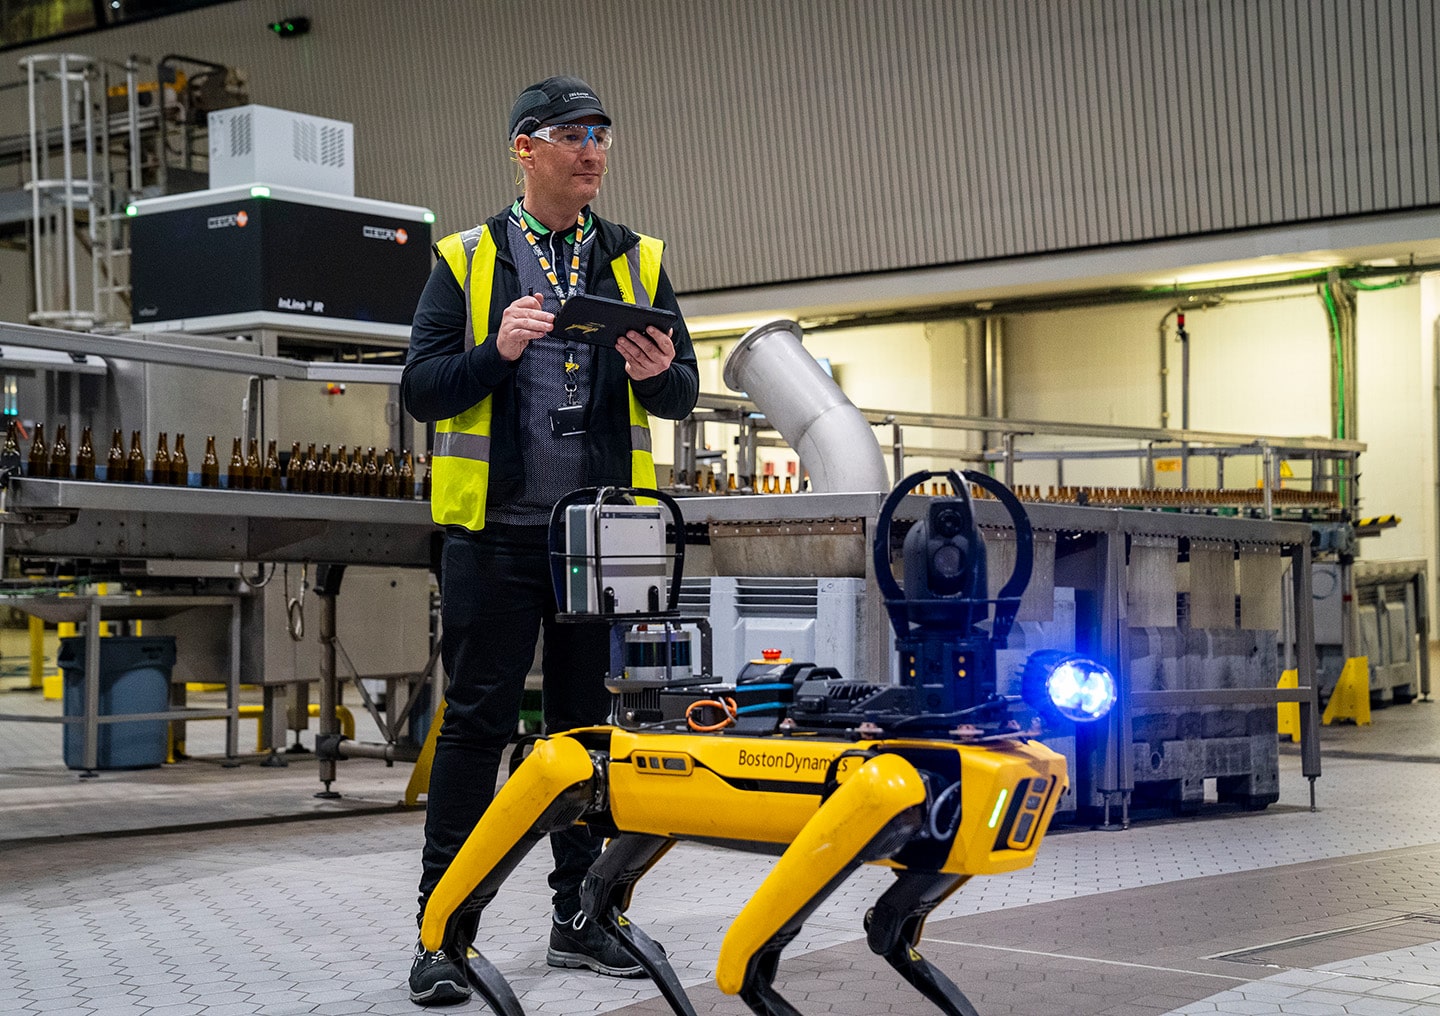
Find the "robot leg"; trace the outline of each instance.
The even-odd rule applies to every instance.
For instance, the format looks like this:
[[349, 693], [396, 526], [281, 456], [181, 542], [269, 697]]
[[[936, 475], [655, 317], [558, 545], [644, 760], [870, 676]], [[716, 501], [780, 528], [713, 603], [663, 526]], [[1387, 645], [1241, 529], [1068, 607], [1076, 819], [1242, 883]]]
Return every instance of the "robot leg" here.
[[948, 1016], [979, 1016], [973, 1006], [953, 982], [921, 956], [914, 948], [922, 933], [924, 920], [933, 909], [968, 880], [969, 876], [917, 870], [896, 871], [897, 879], [865, 917], [868, 944], [873, 952], [884, 957], [904, 978]]
[[[500, 886], [533, 846], [549, 833], [572, 826], [592, 803], [599, 775], [586, 747], [564, 735], [541, 741], [499, 791], [428, 898], [419, 934], [426, 950], [440, 950], [450, 918], [467, 899], [476, 899], [482, 906], [493, 899]], [[469, 978], [497, 1014], [504, 1016], [524, 1016], [518, 1001], [498, 970], [479, 955], [467, 960]]]
[[642, 930], [624, 917], [629, 906], [634, 886], [674, 844], [675, 839], [639, 833], [620, 833], [608, 842], [601, 856], [591, 867], [581, 888], [581, 903], [586, 915], [620, 942], [650, 976], [674, 1011], [681, 1016], [695, 1016], [695, 1012], [662, 948]]
[[899, 756], [882, 754], [865, 762], [825, 801], [801, 830], [737, 918], [722, 943], [716, 977], [722, 992], [739, 995], [752, 1011], [763, 1016], [800, 1016], [772, 987], [782, 949], [795, 937], [812, 911], [861, 863], [892, 856], [920, 831], [926, 790], [921, 777], [912, 765]]

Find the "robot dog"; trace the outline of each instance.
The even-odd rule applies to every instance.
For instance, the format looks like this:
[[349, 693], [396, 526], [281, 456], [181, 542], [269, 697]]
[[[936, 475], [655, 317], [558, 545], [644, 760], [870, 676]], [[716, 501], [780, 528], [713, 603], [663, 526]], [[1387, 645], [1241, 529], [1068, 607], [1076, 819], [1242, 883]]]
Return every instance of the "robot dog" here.
[[[964, 993], [916, 951], [926, 917], [971, 877], [1021, 870], [1032, 863], [1068, 779], [1063, 758], [1037, 741], [1041, 718], [1086, 722], [1103, 718], [1115, 700], [1110, 672], [1092, 660], [1051, 651], [1032, 654], [1024, 666], [1020, 699], [996, 694], [995, 649], [1004, 646], [1031, 571], [1033, 542], [1028, 518], [1013, 493], [983, 473], [915, 473], [891, 491], [876, 522], [874, 568], [897, 639], [900, 682], [875, 684], [805, 667], [790, 681], [669, 689], [694, 701], [682, 717], [641, 723], [617, 707], [615, 723], [541, 739], [500, 790], [428, 900], [420, 933], [426, 949], [441, 948], [452, 914], [488, 903], [525, 854], [549, 832], [582, 822], [610, 838], [582, 888], [583, 911], [624, 944], [677, 1014], [695, 1014], [662, 948], [625, 917], [635, 884], [681, 838], [781, 855], [721, 943], [715, 980], [759, 1015], [800, 1016], [773, 986], [781, 953], [809, 916], [861, 863], [887, 865], [896, 878], [864, 917], [867, 943], [944, 1014], [976, 1016]], [[588, 602], [605, 613], [618, 604], [602, 576], [599, 519], [624, 494], [656, 499], [670, 511], [675, 548], [668, 609], [661, 612], [654, 589], [644, 610], [623, 617], [674, 620], [685, 542], [679, 506], [659, 491], [606, 488], [577, 491], [563, 499], [552, 516], [551, 543], [560, 603]], [[1017, 544], [1015, 568], [996, 598], [989, 600], [985, 552], [968, 491], [972, 483], [998, 497], [1011, 517]], [[890, 555], [890, 522], [905, 493], [941, 475], [958, 495], [932, 499], [904, 539], [904, 590], [894, 579]], [[497, 968], [472, 951], [466, 975], [496, 1014], [524, 1016], [518, 1000]], [[577, 526], [596, 527], [584, 554], [560, 537]], [[594, 512], [574, 511], [593, 496]]]

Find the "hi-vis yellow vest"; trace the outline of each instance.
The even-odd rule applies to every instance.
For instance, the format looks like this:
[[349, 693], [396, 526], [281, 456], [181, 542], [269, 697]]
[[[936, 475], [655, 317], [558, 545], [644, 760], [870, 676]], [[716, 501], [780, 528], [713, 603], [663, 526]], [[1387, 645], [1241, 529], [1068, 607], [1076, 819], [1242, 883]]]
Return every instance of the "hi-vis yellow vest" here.
[[[489, 469], [493, 396], [489, 396], [457, 416], [437, 422], [432, 458], [432, 517], [438, 525], [460, 525], [475, 532], [484, 528]], [[460, 283], [466, 302], [466, 349], [488, 338], [491, 298], [497, 247], [485, 225], [441, 238], [436, 247]], [[610, 263], [624, 301], [651, 307], [658, 284], [663, 243], [656, 238], [641, 235], [639, 243]], [[637, 399], [632, 386], [628, 386], [632, 486], [655, 488], [656, 478], [647, 413]]]

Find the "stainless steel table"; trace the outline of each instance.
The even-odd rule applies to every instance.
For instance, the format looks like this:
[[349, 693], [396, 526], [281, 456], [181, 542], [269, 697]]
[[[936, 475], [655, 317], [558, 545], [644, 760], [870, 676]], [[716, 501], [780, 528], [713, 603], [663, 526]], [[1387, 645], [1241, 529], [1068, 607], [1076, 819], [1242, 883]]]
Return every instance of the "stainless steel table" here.
[[[83, 725], [82, 766], [86, 775], [94, 775], [98, 760], [98, 730], [100, 724], [163, 720], [226, 719], [226, 757], [236, 756], [239, 712], [240, 654], [240, 596], [197, 595], [193, 596], [104, 596], [100, 595], [44, 596], [5, 595], [0, 601], [51, 623], [68, 622], [85, 623], [85, 658], [82, 712], [77, 716], [52, 716], [0, 713], [0, 721], [70, 723]], [[160, 712], [100, 716], [100, 623], [104, 620], [130, 620], [159, 619], [200, 607], [230, 607], [230, 667], [226, 682], [226, 705], [225, 709], [173, 708]]]

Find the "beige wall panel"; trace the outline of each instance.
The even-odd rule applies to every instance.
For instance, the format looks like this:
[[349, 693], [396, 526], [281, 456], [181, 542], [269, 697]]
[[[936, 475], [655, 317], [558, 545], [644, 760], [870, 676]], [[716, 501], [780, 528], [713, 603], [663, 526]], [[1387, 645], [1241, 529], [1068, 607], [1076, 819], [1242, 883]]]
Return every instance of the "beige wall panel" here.
[[[281, 41], [264, 28], [268, 20], [296, 12], [275, 2], [243, 0], [37, 46], [103, 56], [190, 54], [245, 69], [256, 102], [354, 122], [359, 195], [432, 206], [444, 231], [467, 227], [513, 195], [504, 120], [516, 92], [549, 73], [576, 72], [595, 84], [621, 128], [600, 210], [670, 240], [677, 288], [691, 291], [937, 265], [1440, 204], [1440, 161], [1433, 157], [1440, 107], [1436, 7], [1404, 0], [1292, 0], [1155, 3], [1150, 0], [970, 0], [806, 0], [591, 0], [311, 0], [303, 6], [314, 27], [302, 38]], [[14, 98], [0, 114], [6, 133], [22, 127], [23, 102]]]

